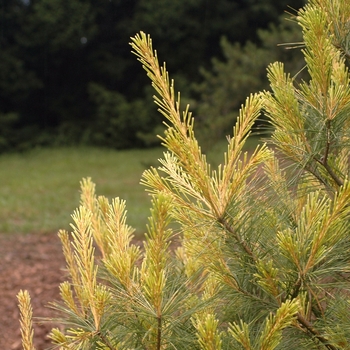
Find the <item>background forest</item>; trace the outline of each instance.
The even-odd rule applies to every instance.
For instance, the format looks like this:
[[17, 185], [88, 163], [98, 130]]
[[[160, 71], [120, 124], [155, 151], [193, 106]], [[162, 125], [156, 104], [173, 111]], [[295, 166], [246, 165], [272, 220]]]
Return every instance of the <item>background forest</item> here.
[[163, 57], [167, 58], [168, 69], [172, 72], [185, 103], [190, 102], [195, 113], [199, 138], [207, 140], [209, 125], [211, 141], [230, 133], [239, 107], [249, 93], [260, 90], [268, 86], [266, 78], [266, 67], [268, 63], [277, 60], [286, 62], [288, 71], [297, 73], [304, 64], [298, 50], [285, 50], [279, 43], [300, 41], [300, 30], [294, 22], [286, 20], [286, 10], [293, 14], [305, 3], [301, 0], [236, 0], [176, 0], [2, 0], [0, 6], [0, 152], [28, 149], [37, 146], [72, 145], [82, 144], [104, 146], [118, 149], [148, 147], [157, 144], [155, 127], [160, 125], [161, 118], [152, 102], [151, 87], [138, 64], [131, 55], [128, 43], [133, 35], [141, 30], [151, 34], [161, 62]]

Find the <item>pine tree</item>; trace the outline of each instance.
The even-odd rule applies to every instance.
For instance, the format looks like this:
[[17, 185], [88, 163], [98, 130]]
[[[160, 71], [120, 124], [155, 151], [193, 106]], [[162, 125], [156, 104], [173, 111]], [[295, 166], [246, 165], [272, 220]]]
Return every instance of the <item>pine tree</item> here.
[[[132, 48], [145, 69], [157, 94], [155, 101], [166, 120], [166, 130], [161, 139], [167, 150], [158, 169], [145, 170], [141, 181], [148, 189], [152, 198], [152, 209], [143, 250], [132, 242], [132, 230], [126, 223], [125, 202], [117, 198], [110, 203], [106, 198], [96, 196], [94, 184], [89, 178], [82, 181], [81, 205], [73, 215], [73, 233], [60, 232], [70, 280], [60, 285], [62, 301], [52, 304], [62, 312], [62, 323], [67, 330], [52, 329], [52, 341], [62, 349], [241, 349], [249, 350], [296, 349], [325, 349], [334, 350], [350, 348], [350, 305], [349, 297], [350, 225], [349, 140], [350, 78], [346, 62], [348, 56], [350, 5], [344, 0], [310, 0], [296, 17], [303, 31], [304, 45], [303, 51], [310, 80], [298, 84], [285, 71], [282, 63], [271, 64], [267, 69], [272, 92], [263, 92], [249, 96], [241, 109], [221, 165], [213, 170], [201, 150], [194, 133], [194, 121], [188, 108], [180, 112], [180, 95], [176, 95], [165, 66], [160, 66], [149, 36], [141, 32], [132, 39]], [[269, 144], [261, 144], [251, 153], [243, 153], [242, 148], [262, 110], [268, 116], [274, 128]], [[19, 296], [22, 313], [24, 349], [33, 349], [31, 341], [31, 311], [28, 296], [23, 292]], [[177, 238], [181, 245], [175, 250], [170, 243]], [[95, 247], [99, 249], [101, 257], [97, 261]]]

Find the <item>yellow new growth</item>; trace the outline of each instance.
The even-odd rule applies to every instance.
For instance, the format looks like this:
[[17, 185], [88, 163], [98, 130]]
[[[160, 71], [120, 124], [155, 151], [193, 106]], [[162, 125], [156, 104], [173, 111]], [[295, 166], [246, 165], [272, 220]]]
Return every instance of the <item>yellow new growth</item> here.
[[219, 323], [214, 314], [201, 315], [201, 317], [197, 317], [194, 323], [197, 330], [197, 338], [202, 350], [222, 350], [222, 341], [218, 327]]
[[32, 322], [32, 309], [31, 305], [30, 298], [28, 291], [22, 291], [22, 290], [18, 293], [17, 298], [19, 303], [20, 315], [21, 334], [22, 338], [22, 345], [24, 350], [36, 350], [33, 344], [33, 340], [34, 332]]

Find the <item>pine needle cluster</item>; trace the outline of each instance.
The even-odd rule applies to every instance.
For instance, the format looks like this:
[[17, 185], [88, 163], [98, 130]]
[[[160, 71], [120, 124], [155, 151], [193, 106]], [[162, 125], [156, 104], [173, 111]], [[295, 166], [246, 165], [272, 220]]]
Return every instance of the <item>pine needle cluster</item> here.
[[[240, 111], [221, 164], [215, 170], [210, 166], [195, 137], [194, 120], [188, 108], [180, 111], [180, 94], [176, 94], [165, 65], [160, 66], [149, 36], [142, 32], [131, 39], [131, 47], [147, 73], [157, 94], [154, 99], [165, 119], [166, 130], [161, 139], [166, 150], [158, 168], [151, 168], [144, 172], [141, 182], [148, 190], [152, 199], [152, 207], [143, 248], [138, 247], [133, 239], [133, 229], [126, 224], [126, 203], [118, 198], [110, 203], [106, 197], [96, 196], [92, 179], [84, 179], [81, 184], [81, 205], [73, 214], [72, 232], [59, 231], [70, 279], [60, 285], [61, 301], [51, 305], [61, 311], [64, 330], [52, 329], [51, 338], [59, 349], [216, 349], [272, 350], [277, 349], [321, 349], [334, 350], [350, 348], [350, 219], [349, 144], [350, 82], [347, 61], [350, 50], [350, 6], [346, 0], [311, 0], [295, 17], [303, 31], [304, 44], [303, 52], [310, 80], [298, 83], [285, 72], [282, 62], [273, 63], [268, 68], [271, 90], [249, 96]], [[243, 148], [255, 122], [262, 112], [269, 117], [273, 130], [269, 143], [260, 145], [252, 152], [243, 152]], [[33, 349], [29, 296], [21, 291], [19, 298], [22, 317], [23, 344], [25, 349]]]

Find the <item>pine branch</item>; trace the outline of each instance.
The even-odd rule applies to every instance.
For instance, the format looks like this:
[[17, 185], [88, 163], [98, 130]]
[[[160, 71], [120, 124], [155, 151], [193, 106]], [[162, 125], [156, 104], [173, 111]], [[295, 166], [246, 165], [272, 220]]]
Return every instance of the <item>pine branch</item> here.
[[316, 157], [314, 157], [314, 160], [322, 166], [324, 167], [324, 168], [338, 186], [343, 186], [344, 182], [337, 176], [333, 170], [329, 165], [328, 161], [328, 157], [330, 152], [331, 140], [330, 142], [331, 126], [331, 120], [327, 120], [326, 123], [326, 144], [324, 152], [324, 155], [319, 159]]
[[302, 285], [302, 281], [300, 277], [299, 275], [299, 277], [295, 284], [294, 285], [292, 290], [293, 290], [290, 297], [292, 298], [290, 299], [294, 299], [299, 295], [300, 289]]
[[300, 324], [310, 333], [324, 345], [327, 349], [332, 350], [338, 350], [336, 347], [330, 344], [328, 339], [321, 335], [320, 332], [317, 331], [310, 322], [303, 317], [299, 312], [297, 315], [297, 319]]
[[160, 315], [158, 316], [157, 317], [157, 350], [159, 350], [161, 349], [162, 339], [162, 316]]
[[323, 164], [327, 164], [328, 160], [328, 157], [330, 149], [331, 141], [330, 142], [331, 124], [331, 120], [327, 120], [326, 125], [326, 145], [324, 154], [323, 159]]
[[[307, 171], [315, 177], [330, 193], [334, 192], [334, 188], [317, 172], [317, 168], [318, 167], [314, 166], [315, 169], [314, 169], [310, 166], [305, 166], [305, 170]], [[319, 162], [319, 160], [315, 158], [313, 159], [317, 162]]]
[[109, 340], [106, 336], [104, 336], [100, 330], [96, 335], [102, 340], [103, 344], [107, 346], [109, 350], [114, 350], [117, 348], [111, 344]]
[[240, 238], [238, 234], [230, 224], [223, 218], [218, 218], [218, 222], [224, 227], [224, 229], [233, 235], [238, 243], [241, 249], [255, 262], [257, 261], [257, 260], [253, 252], [250, 248], [246, 243], [245, 241]]
[[337, 176], [333, 170], [329, 165], [324, 159], [325, 158], [320, 159], [316, 158], [313, 158], [320, 164], [321, 164], [328, 173], [338, 186], [343, 186], [344, 184], [344, 182]]

